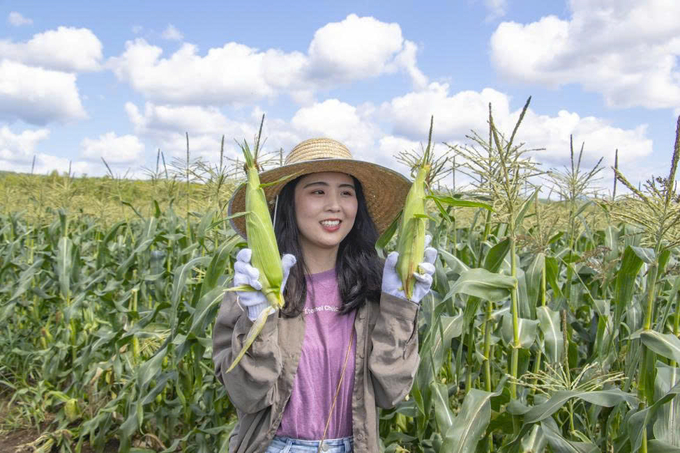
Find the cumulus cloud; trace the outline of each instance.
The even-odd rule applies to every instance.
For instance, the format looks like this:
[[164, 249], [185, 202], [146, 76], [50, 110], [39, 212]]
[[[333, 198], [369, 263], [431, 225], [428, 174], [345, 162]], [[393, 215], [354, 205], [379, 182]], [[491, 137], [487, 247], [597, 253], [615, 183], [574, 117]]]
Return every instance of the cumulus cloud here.
[[323, 102], [299, 109], [291, 120], [291, 126], [303, 136], [310, 137], [329, 137], [341, 141], [352, 150], [360, 151], [370, 148], [379, 134], [379, 129], [369, 120], [370, 107], [358, 108], [335, 99], [330, 99]]
[[546, 16], [535, 22], [524, 24], [513, 22], [504, 22], [498, 26], [490, 41], [492, 63], [501, 74], [510, 79], [527, 83], [540, 83], [552, 88], [573, 83], [579, 84], [586, 90], [601, 93], [608, 105], [616, 107], [676, 108], [680, 103], [680, 71], [677, 66], [680, 49], [680, 4], [673, 0], [634, 1], [590, 0], [570, 0], [571, 18], [561, 19], [555, 16]]
[[83, 28], [63, 27], [36, 34], [29, 40], [25, 42], [14, 42], [10, 40], [0, 40], [0, 57], [29, 65], [42, 67], [48, 69], [71, 72], [94, 71], [101, 69], [102, 51], [103, 45], [91, 30]]
[[[449, 95], [448, 85], [432, 83], [427, 90], [398, 97], [380, 107], [381, 117], [393, 124], [392, 136], [406, 139], [412, 142], [426, 140], [428, 131], [430, 115], [434, 115], [434, 138], [436, 142], [463, 143], [470, 142], [465, 136], [474, 130], [484, 138], [488, 132], [488, 107], [492, 104], [494, 121], [500, 131], [510, 134], [522, 109], [511, 109], [510, 98], [505, 94], [489, 88], [484, 89], [480, 92], [465, 91]], [[584, 164], [594, 163], [601, 157], [605, 158], [605, 164], [613, 164], [615, 148], [619, 148], [619, 159], [622, 164], [632, 163], [650, 154], [653, 148], [652, 140], [647, 136], [647, 125], [641, 125], [633, 129], [617, 128], [605, 119], [589, 116], [583, 117], [574, 112], [561, 111], [555, 116], [538, 114], [529, 108], [515, 140], [526, 143], [527, 148], [545, 148], [545, 152], [538, 152], [535, 157], [548, 167], [565, 165], [569, 157], [569, 137], [573, 134], [575, 143], [585, 142]]]
[[65, 173], [71, 170], [71, 176], [77, 176], [85, 174], [91, 175], [96, 174], [102, 174], [101, 169], [85, 161], [73, 161], [67, 158], [43, 153], [39, 153], [35, 155], [35, 166], [32, 159], [28, 162], [19, 162], [10, 160], [6, 160], [0, 157], [0, 165], [4, 170], [25, 173], [30, 173], [32, 170], [34, 174], [48, 174], [55, 170], [61, 173]]
[[[563, 110], [558, 112], [557, 116], [539, 115], [530, 110], [527, 114], [518, 133], [517, 138], [531, 147], [540, 147], [547, 150], [537, 155], [538, 159], [553, 165], [567, 165], [569, 157], [569, 137], [573, 134], [575, 153], [579, 150], [582, 143], [584, 143], [583, 165], [594, 165], [600, 157], [604, 158], [603, 162], [606, 166], [613, 165], [615, 152], [618, 147], [619, 153], [619, 163], [623, 165], [632, 164], [651, 154], [653, 150], [653, 142], [647, 135], [647, 125], [640, 125], [632, 129], [625, 129], [613, 126], [605, 119], [589, 116], [583, 117], [576, 113]], [[520, 112], [516, 111], [505, 121], [508, 126], [515, 123]]]
[[88, 163], [83, 161], [70, 162], [69, 159], [36, 151], [39, 144], [47, 139], [51, 133], [48, 129], [26, 130], [16, 133], [7, 126], [1, 126], [0, 131], [0, 168], [6, 171], [29, 173], [33, 170], [37, 174], [49, 173], [53, 170], [64, 172], [68, 171], [70, 163], [72, 173], [91, 173], [96, 169]]
[[32, 161], [35, 151], [38, 144], [49, 137], [50, 131], [47, 129], [29, 130], [25, 130], [17, 134], [13, 133], [9, 127], [5, 126], [0, 128], [0, 159], [7, 161], [11, 161], [15, 163], [27, 163]]
[[462, 137], [473, 129], [480, 130], [486, 128], [486, 121], [488, 117], [488, 103], [492, 103], [495, 111], [503, 116], [507, 116], [509, 109], [509, 100], [506, 95], [490, 88], [486, 88], [480, 92], [470, 91], [462, 91], [450, 96], [448, 84], [431, 83], [427, 90], [408, 93], [404, 96], [396, 97], [381, 106], [381, 112], [392, 121], [395, 134], [419, 140], [427, 136], [430, 122], [430, 116], [434, 115], [434, 124], [437, 135], [445, 139], [452, 139]]
[[401, 68], [413, 75], [417, 84], [422, 85], [424, 76], [416, 67], [415, 59], [416, 45], [403, 39], [400, 26], [396, 23], [383, 23], [371, 17], [361, 17], [351, 14], [341, 22], [328, 24], [316, 31], [308, 51], [310, 68], [309, 73], [313, 79], [320, 79], [324, 83], [345, 82], [378, 76], [385, 73], [391, 73]]
[[0, 59], [0, 118], [10, 121], [20, 119], [28, 123], [43, 125], [51, 121], [64, 122], [86, 118], [87, 116], [81, 102], [76, 84], [76, 76], [72, 74], [35, 67], [27, 66], [21, 63]]
[[119, 57], [113, 58], [108, 62], [118, 79], [125, 81], [152, 101], [164, 103], [216, 105], [229, 103], [237, 104], [274, 96], [279, 88], [295, 83], [295, 74], [299, 74], [305, 62], [304, 56], [297, 52], [287, 54], [278, 50], [271, 50], [260, 52], [247, 46], [235, 43], [228, 43], [224, 47], [211, 49], [205, 57], [199, 56], [196, 46], [186, 43], [168, 59], [161, 59], [162, 49], [141, 39], [126, 43], [126, 51]]
[[335, 99], [330, 99], [323, 102], [300, 108], [291, 119], [290, 126], [296, 135], [304, 139], [316, 137], [327, 137], [340, 141], [348, 147], [356, 159], [364, 160], [380, 164], [394, 170], [405, 174], [408, 170], [393, 157], [396, 153], [405, 149], [415, 149], [418, 145], [417, 141], [402, 137], [385, 134], [379, 125], [377, 115], [381, 112], [371, 104], [365, 104], [354, 106]]
[[9, 13], [7, 20], [8, 23], [16, 27], [27, 25], [33, 25], [33, 20], [25, 17], [17, 11], [13, 11]]
[[301, 52], [286, 52], [276, 49], [259, 50], [232, 41], [219, 48], [210, 48], [203, 57], [195, 45], [185, 43], [173, 54], [164, 59], [162, 49], [142, 39], [127, 42], [125, 51], [119, 56], [110, 59], [108, 65], [119, 80], [127, 82], [152, 102], [162, 104], [220, 105], [228, 104], [239, 105], [288, 93], [297, 101], [311, 102], [315, 91], [362, 79], [403, 71], [410, 76], [416, 88], [423, 88], [428, 81], [416, 65], [417, 45], [403, 38], [398, 24], [387, 24], [370, 17], [359, 18], [355, 15], [351, 15], [341, 22], [328, 24], [316, 31], [306, 54]]
[[[215, 162], [219, 160], [222, 136], [225, 136], [224, 152], [226, 157], [234, 159], [238, 157], [242, 160], [242, 153], [233, 139], [241, 140], [246, 139], [251, 143], [257, 132], [257, 126], [263, 112], [257, 108], [253, 110], [251, 115], [236, 119], [226, 117], [219, 109], [212, 107], [158, 105], [147, 102], [142, 112], [134, 103], [128, 102], [125, 106], [126, 113], [134, 128], [135, 133], [163, 151], [166, 156], [186, 157], [186, 133], [188, 133], [191, 157]], [[290, 125], [282, 120], [268, 117], [263, 132], [263, 137], [267, 138], [265, 151], [272, 151], [282, 148], [287, 151], [299, 141], [298, 136], [291, 130]]]
[[170, 40], [174, 40], [179, 41], [183, 40], [184, 36], [174, 25], [170, 24], [169, 24], [164, 31], [163, 31], [161, 35], [163, 39]]
[[140, 163], [143, 158], [144, 150], [144, 146], [136, 136], [130, 135], [117, 136], [115, 132], [108, 132], [95, 139], [86, 138], [81, 141], [81, 157], [89, 160], [98, 161], [103, 157], [108, 163], [115, 164], [127, 164]]
[[[395, 159], [398, 154], [403, 151], [410, 151], [419, 150], [421, 143], [415, 140], [411, 140], [406, 138], [390, 135], [385, 135], [378, 142], [377, 151], [378, 149], [376, 162], [385, 166], [393, 169], [405, 175], [409, 175], [409, 169]], [[437, 152], [437, 147], [435, 147], [435, 152]]]
[[228, 120], [217, 108], [211, 107], [207, 108], [192, 106], [172, 106], [156, 105], [152, 103], [146, 103], [144, 113], [140, 112], [138, 107], [131, 102], [127, 102], [124, 107], [137, 133], [142, 134], [148, 134], [157, 131], [173, 130], [183, 134], [187, 132], [193, 135], [195, 134], [214, 133], [228, 128]]

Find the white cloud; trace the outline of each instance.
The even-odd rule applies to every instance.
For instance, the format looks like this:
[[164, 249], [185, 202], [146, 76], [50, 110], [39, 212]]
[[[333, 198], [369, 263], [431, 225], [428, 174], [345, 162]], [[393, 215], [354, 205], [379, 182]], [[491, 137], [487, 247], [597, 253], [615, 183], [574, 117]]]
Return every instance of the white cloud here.
[[680, 3], [674, 0], [626, 1], [601, 0], [571, 0], [569, 4], [572, 15], [568, 20], [547, 16], [528, 24], [505, 22], [499, 25], [490, 41], [492, 62], [500, 73], [510, 79], [526, 83], [539, 83], [552, 87], [575, 83], [587, 90], [601, 93], [608, 105], [617, 107], [676, 108], [680, 103], [680, 71], [677, 66], [680, 48]]
[[[8, 126], [1, 126], [0, 131], [0, 166], [3, 170], [30, 173], [32, 169], [36, 174], [44, 174], [56, 170], [60, 172], [68, 172], [70, 159], [38, 152], [36, 152], [39, 144], [48, 139], [51, 132], [47, 129], [25, 130], [15, 134]], [[88, 163], [81, 161], [71, 162], [71, 172], [81, 174], [86, 173], [91, 174], [98, 170]]]
[[[407, 176], [409, 175], [410, 169], [396, 160], [396, 156], [403, 151], [408, 151], [419, 150], [421, 143], [417, 141], [390, 135], [388, 135], [381, 138], [378, 143], [378, 157], [375, 162], [393, 169]], [[435, 147], [435, 152], [437, 152], [437, 147]]]
[[427, 137], [430, 123], [430, 117], [434, 114], [434, 130], [438, 137], [444, 140], [448, 140], [463, 136], [473, 129], [479, 130], [485, 129], [488, 116], [488, 104], [492, 102], [494, 110], [502, 116], [507, 116], [509, 109], [509, 100], [506, 95], [490, 88], [486, 88], [480, 92], [470, 91], [461, 91], [449, 97], [449, 84], [431, 83], [427, 90], [409, 93], [403, 96], [397, 97], [381, 106], [381, 112], [391, 120], [396, 134], [416, 140], [421, 140]]
[[[582, 143], [584, 143], [583, 165], [594, 165], [600, 157], [604, 157], [603, 164], [607, 167], [614, 164], [614, 157], [617, 147], [619, 151], [619, 164], [624, 165], [632, 164], [651, 154], [653, 150], [653, 142], [647, 135], [647, 125], [640, 125], [632, 129], [624, 129], [613, 126], [607, 120], [590, 116], [582, 117], [576, 113], [563, 110], [558, 112], [557, 116], [539, 115], [529, 109], [517, 135], [517, 139], [526, 143], [530, 148], [539, 147], [546, 148], [545, 152], [541, 152], [536, 156], [539, 160], [551, 165], [567, 165], [569, 157], [569, 137], [573, 134], [575, 154], [579, 151]], [[505, 120], [506, 128], [515, 122], [520, 112], [516, 111], [510, 117]]]
[[[432, 83], [427, 90], [398, 97], [380, 107], [380, 117], [394, 125], [392, 135], [412, 141], [426, 141], [430, 115], [434, 115], [433, 140], [437, 143], [470, 143], [466, 136], [473, 130], [485, 138], [488, 133], [488, 107], [492, 103], [494, 122], [502, 133], [510, 134], [522, 109], [510, 110], [510, 99], [506, 94], [487, 88], [480, 92], [464, 91], [449, 96], [447, 85]], [[654, 147], [652, 141], [647, 135], [646, 125], [641, 125], [633, 129], [624, 129], [613, 126], [607, 120], [590, 116], [582, 117], [576, 113], [563, 110], [555, 116], [537, 114], [529, 108], [517, 134], [516, 143], [525, 142], [527, 148], [546, 148], [545, 152], [538, 152], [535, 157], [547, 167], [565, 165], [569, 157], [569, 136], [573, 134], [575, 143], [585, 142], [584, 155], [584, 164], [594, 163], [604, 155], [606, 165], [613, 164], [615, 148], [619, 148], [619, 159], [622, 164], [631, 163], [649, 155]]]
[[168, 40], [174, 40], [179, 41], [183, 40], [184, 36], [174, 25], [171, 24], [170, 23], [162, 33], [162, 38]]
[[35, 166], [33, 169], [33, 164], [32, 157], [30, 162], [18, 162], [4, 159], [0, 157], [0, 167], [8, 171], [25, 173], [29, 173], [33, 170], [34, 174], [48, 174], [55, 170], [60, 173], [64, 173], [68, 172], [70, 167], [72, 176], [81, 176], [84, 174], [92, 175], [97, 174], [103, 174], [100, 168], [84, 161], [72, 161], [67, 158], [41, 153], [35, 154]]
[[414, 42], [409, 41], [405, 41], [403, 50], [395, 57], [395, 64], [399, 67], [403, 68], [411, 78], [414, 89], [418, 90], [425, 89], [428, 83], [428, 79], [417, 66], [416, 55], [418, 49]]
[[308, 138], [317, 137], [327, 137], [340, 141], [354, 152], [370, 151], [375, 140], [379, 135], [379, 130], [370, 120], [369, 116], [371, 112], [369, 105], [358, 108], [335, 99], [330, 99], [321, 103], [317, 103], [311, 106], [302, 108], [297, 111], [291, 120], [291, 125], [300, 135]]
[[[393, 157], [400, 151], [418, 149], [427, 137], [430, 113], [435, 115], [434, 137], [437, 153], [444, 150], [443, 140], [452, 143], [470, 143], [465, 136], [475, 130], [484, 137], [487, 133], [488, 104], [492, 102], [495, 122], [502, 132], [510, 133], [521, 111], [511, 108], [510, 98], [506, 94], [487, 88], [480, 92], [468, 91], [450, 94], [448, 85], [432, 83], [427, 90], [409, 93], [377, 108], [371, 104], [352, 105], [333, 98], [299, 108], [289, 121], [268, 117], [264, 127], [265, 151], [274, 151], [282, 147], [286, 153], [302, 140], [315, 137], [328, 137], [341, 141], [350, 148], [356, 158], [378, 163], [405, 174], [409, 171]], [[554, 115], [541, 115], [529, 109], [517, 134], [516, 143], [526, 142], [526, 148], [547, 148], [535, 155], [545, 170], [567, 164], [569, 156], [569, 135], [573, 135], [576, 148], [585, 140], [584, 166], [593, 165], [602, 155], [606, 166], [613, 164], [614, 151], [618, 147], [621, 168], [629, 170], [652, 152], [653, 147], [645, 125], [630, 129], [618, 128], [605, 119], [580, 115], [574, 112], [561, 111]], [[219, 157], [220, 139], [224, 134], [226, 156], [233, 159], [243, 156], [232, 139], [246, 139], [252, 143], [262, 112], [259, 108], [254, 108], [248, 117], [230, 118], [217, 108], [147, 104], [142, 109], [131, 103], [126, 103], [126, 111], [137, 135], [163, 150], [168, 159], [175, 157], [184, 160], [186, 149], [185, 131], [189, 133], [191, 158], [201, 157], [216, 162]], [[464, 183], [464, 178], [459, 174], [458, 185]], [[633, 178], [638, 177], [638, 172], [631, 172]]]
[[162, 49], [151, 45], [141, 38], [132, 42], [126, 43], [126, 51], [119, 57], [113, 58], [109, 61], [109, 65], [120, 80], [127, 81], [136, 90], [141, 92], [152, 101], [166, 103], [217, 105], [229, 103], [239, 104], [266, 97], [273, 97], [279, 88], [295, 84], [296, 78], [305, 62], [305, 57], [297, 52], [287, 54], [277, 50], [262, 52], [237, 43], [228, 43], [224, 47], [211, 49], [205, 57], [198, 56], [196, 46], [184, 43], [169, 59], [161, 59]]
[[63, 122], [86, 118], [87, 116], [81, 102], [76, 84], [76, 76], [72, 74], [27, 66], [23, 64], [7, 60], [0, 60], [0, 119], [11, 120], [20, 119], [29, 123], [41, 125], [54, 121]]
[[49, 137], [50, 131], [47, 129], [29, 130], [25, 130], [17, 134], [13, 133], [9, 127], [5, 126], [0, 128], [0, 159], [7, 161], [26, 163], [31, 161], [35, 153], [35, 150], [38, 144]]
[[27, 25], [33, 25], [33, 20], [25, 17], [17, 11], [13, 11], [8, 14], [7, 22], [16, 27]]
[[422, 85], [424, 76], [415, 65], [415, 44], [403, 39], [400, 26], [396, 23], [383, 23], [371, 17], [361, 17], [351, 14], [343, 22], [330, 23], [316, 31], [308, 51], [310, 67], [310, 76], [324, 84], [351, 81], [374, 77], [400, 69], [405, 69], [418, 85]]
[[229, 126], [227, 118], [215, 107], [205, 108], [194, 106], [165, 106], [146, 103], [144, 115], [133, 103], [128, 102], [124, 105], [128, 116], [135, 128], [136, 133], [148, 134], [154, 131], [166, 131], [171, 130], [183, 134], [187, 131], [190, 135], [209, 133], [215, 133], [221, 130], [226, 130]]
[[484, 0], [484, 4], [487, 9], [488, 13], [486, 20], [491, 21], [496, 19], [505, 15], [507, 11], [507, 0]]
[[[262, 113], [259, 109], [255, 109], [250, 117], [237, 120], [228, 118], [218, 109], [212, 107], [157, 105], [146, 102], [143, 113], [134, 103], [127, 102], [124, 107], [137, 135], [143, 137], [164, 152], [166, 156], [182, 158], [186, 156], [186, 133], [188, 133], [191, 158], [203, 158], [213, 162], [218, 162], [222, 135], [225, 137], [225, 156], [232, 158], [242, 157], [242, 153], [234, 140], [247, 139], [251, 144], [256, 132]], [[267, 138], [265, 150], [272, 151], [281, 147], [288, 150], [300, 140], [291, 130], [288, 124], [276, 118], [267, 118], [263, 132], [263, 137]]]
[[93, 71], [101, 69], [102, 51], [103, 45], [91, 30], [83, 28], [63, 27], [34, 35], [29, 41], [16, 43], [10, 40], [0, 40], [0, 58], [4, 58], [34, 66], [40, 66], [46, 69], [50, 69], [70, 72]]
[[44, 174], [50, 173], [51, 171], [56, 170], [61, 173], [65, 173], [70, 170], [72, 176], [81, 176], [84, 174], [94, 175], [92, 174], [103, 174], [102, 167], [101, 165], [94, 165], [85, 161], [74, 161], [67, 158], [41, 153], [36, 156], [36, 164], [35, 173]]
[[108, 132], [95, 139], [86, 138], [81, 141], [81, 157], [89, 160], [100, 161], [103, 157], [108, 163], [115, 164], [142, 164], [144, 150], [144, 146], [136, 136], [130, 135], [117, 136], [114, 132]]
[[403, 39], [399, 25], [383, 23], [372, 18], [360, 18], [352, 14], [341, 22], [328, 24], [316, 31], [307, 54], [299, 52], [286, 52], [276, 49], [259, 50], [232, 41], [219, 48], [212, 48], [202, 57], [195, 45], [185, 43], [167, 58], [162, 58], [163, 50], [142, 39], [127, 42], [125, 51], [119, 56], [110, 59], [108, 65], [119, 80], [126, 82], [154, 103], [167, 104], [222, 105], [226, 104], [241, 105], [265, 98], [271, 99], [283, 93], [289, 93], [294, 100], [307, 103], [312, 102], [315, 91], [358, 80], [403, 71], [410, 76], [416, 88], [423, 88], [428, 81], [416, 65], [417, 45]]

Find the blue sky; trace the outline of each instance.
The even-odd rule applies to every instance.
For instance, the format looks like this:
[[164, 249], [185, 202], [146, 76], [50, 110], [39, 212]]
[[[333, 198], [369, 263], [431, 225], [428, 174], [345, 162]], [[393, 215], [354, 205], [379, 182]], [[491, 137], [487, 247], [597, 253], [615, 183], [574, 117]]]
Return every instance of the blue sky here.
[[[159, 147], [169, 159], [184, 156], [188, 131], [193, 158], [216, 161], [221, 136], [225, 134], [228, 156], [238, 155], [233, 139], [253, 138], [261, 113], [266, 113], [267, 149], [290, 149], [301, 140], [325, 135], [347, 143], [357, 158], [378, 162], [406, 173], [392, 155], [425, 139], [430, 115], [435, 114], [435, 141], [464, 144], [471, 129], [485, 132], [487, 104], [492, 102], [497, 123], [506, 131], [511, 128], [528, 95], [532, 96], [530, 111], [518, 136], [530, 148], [547, 148], [535, 156], [545, 169], [563, 166], [568, 160], [570, 133], [578, 145], [585, 141], [585, 164], [592, 164], [603, 155], [605, 166], [613, 165], [614, 150], [618, 148], [622, 170], [635, 182], [667, 172], [680, 108], [680, 21], [680, 2], [673, 0], [572, 0], [568, 1], [472, 0], [457, 2], [427, 2], [425, 6], [403, 1], [197, 2], [154, 1], [72, 2], [3, 1], [0, 9], [0, 168], [28, 172], [35, 155], [37, 173], [73, 168], [75, 174], [102, 175], [106, 170], [100, 159], [104, 157], [116, 173], [143, 176], [143, 167], [153, 167]], [[611, 171], [604, 171], [601, 185], [610, 187]]]

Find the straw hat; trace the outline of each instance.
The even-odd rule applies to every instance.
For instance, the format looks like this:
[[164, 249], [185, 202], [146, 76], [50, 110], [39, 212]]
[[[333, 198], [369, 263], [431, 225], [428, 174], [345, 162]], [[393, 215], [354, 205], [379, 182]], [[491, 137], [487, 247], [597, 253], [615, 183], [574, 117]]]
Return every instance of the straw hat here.
[[[358, 178], [362, 186], [369, 213], [379, 233], [382, 234], [403, 208], [411, 182], [399, 173], [377, 164], [353, 159], [350, 150], [340, 142], [327, 138], [316, 138], [300, 142], [287, 156], [283, 166], [259, 174], [261, 183], [268, 183], [279, 180], [290, 175], [301, 176], [313, 173], [326, 172], [342, 172]], [[230, 201], [227, 214], [231, 216], [245, 210], [245, 182], [237, 188]], [[278, 184], [263, 188], [271, 212], [273, 212], [275, 199], [290, 178]], [[231, 219], [232, 226], [237, 233], [246, 239], [245, 217], [241, 216]]]

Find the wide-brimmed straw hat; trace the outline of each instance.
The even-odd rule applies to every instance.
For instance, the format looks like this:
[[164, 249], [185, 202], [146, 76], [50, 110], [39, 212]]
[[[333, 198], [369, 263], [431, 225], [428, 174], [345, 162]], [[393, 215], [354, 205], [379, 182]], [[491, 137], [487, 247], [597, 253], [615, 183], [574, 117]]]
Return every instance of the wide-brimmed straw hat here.
[[[399, 173], [377, 164], [353, 159], [352, 155], [348, 148], [338, 141], [326, 138], [315, 138], [300, 142], [287, 156], [283, 166], [263, 172], [259, 175], [261, 183], [270, 183], [292, 175], [294, 177], [263, 189], [270, 207], [270, 213], [274, 211], [274, 200], [286, 183], [297, 177], [313, 173], [326, 172], [341, 172], [356, 177], [361, 183], [369, 213], [379, 233], [383, 233], [403, 208], [406, 197], [411, 185], [410, 181]], [[228, 209], [229, 216], [245, 211], [245, 182], [237, 188], [230, 201]], [[231, 218], [231, 224], [237, 233], [246, 239], [245, 216]]]

